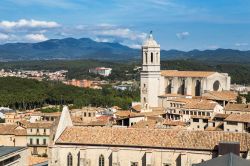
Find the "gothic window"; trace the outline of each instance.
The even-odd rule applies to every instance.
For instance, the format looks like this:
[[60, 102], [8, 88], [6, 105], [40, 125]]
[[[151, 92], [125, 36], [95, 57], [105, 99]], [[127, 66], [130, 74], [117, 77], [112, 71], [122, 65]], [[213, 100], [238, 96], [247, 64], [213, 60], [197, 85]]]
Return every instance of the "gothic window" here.
[[153, 53], [151, 51], [151, 63], [153, 63]]
[[218, 81], [219, 80], [215, 81], [213, 85], [213, 89], [214, 91], [218, 91], [220, 86], [220, 82]]
[[73, 162], [72, 155], [70, 152], [67, 157], [67, 166], [73, 166]]
[[185, 95], [185, 80], [182, 80], [181, 84], [178, 90], [178, 94]]
[[145, 53], [145, 58], [147, 64], [148, 59], [147, 61], [147, 53]]
[[166, 89], [166, 93], [171, 94], [172, 83], [172, 79], [171, 81], [170, 79], [168, 85]]
[[105, 156], [101, 155], [99, 157], [99, 166], [104, 166], [104, 157]]
[[196, 81], [195, 90], [195, 96], [200, 96], [201, 94], [201, 81], [199, 80]]

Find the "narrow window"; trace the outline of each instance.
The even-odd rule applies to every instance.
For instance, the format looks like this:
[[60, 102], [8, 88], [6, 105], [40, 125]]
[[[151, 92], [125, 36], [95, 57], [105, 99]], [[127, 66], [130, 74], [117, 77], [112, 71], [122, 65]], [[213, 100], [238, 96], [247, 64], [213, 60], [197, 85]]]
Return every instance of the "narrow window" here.
[[43, 139], [43, 145], [46, 145], [46, 139]]
[[78, 152], [77, 157], [77, 166], [80, 166], [80, 152]]
[[73, 164], [72, 158], [72, 154], [70, 152], [67, 157], [67, 166], [72, 166]]
[[34, 144], [33, 143], [33, 139], [31, 137], [30, 139], [30, 145]]
[[151, 63], [153, 63], [153, 53], [151, 53]]
[[38, 146], [39, 144], [39, 139], [36, 139], [36, 142]]
[[99, 166], [104, 166], [104, 157], [105, 156], [101, 155], [99, 157]]

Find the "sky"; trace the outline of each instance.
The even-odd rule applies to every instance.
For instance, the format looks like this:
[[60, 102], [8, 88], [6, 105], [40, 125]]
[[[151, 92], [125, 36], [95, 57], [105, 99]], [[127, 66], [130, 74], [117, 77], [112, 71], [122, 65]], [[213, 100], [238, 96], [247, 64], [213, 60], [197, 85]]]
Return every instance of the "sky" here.
[[154, 37], [161, 46], [162, 49], [176, 49], [186, 51], [196, 49], [204, 50], [208, 49], [227, 48], [243, 50], [250, 50], [250, 0], [0, 0], [0, 44], [15, 42], [39, 42], [51, 39], [59, 39], [69, 37], [80, 38], [87, 37], [99, 42], [118, 42], [133, 48], [139, 48], [152, 29]]

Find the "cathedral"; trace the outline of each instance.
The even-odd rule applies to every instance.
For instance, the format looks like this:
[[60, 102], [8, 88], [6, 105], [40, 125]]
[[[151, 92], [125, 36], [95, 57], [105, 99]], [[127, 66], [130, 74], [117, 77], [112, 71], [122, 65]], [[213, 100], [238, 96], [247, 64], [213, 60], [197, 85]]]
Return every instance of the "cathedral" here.
[[189, 71], [167, 70], [160, 70], [160, 46], [154, 39], [152, 33], [150, 34], [142, 46], [142, 69], [140, 77], [141, 83], [141, 103], [144, 108], [149, 107], [159, 107], [159, 96], [169, 95], [188, 96], [192, 97], [195, 96], [201, 96], [205, 93], [209, 91], [223, 91], [230, 90], [230, 86], [231, 80], [227, 73], [220, 73], [212, 71]]

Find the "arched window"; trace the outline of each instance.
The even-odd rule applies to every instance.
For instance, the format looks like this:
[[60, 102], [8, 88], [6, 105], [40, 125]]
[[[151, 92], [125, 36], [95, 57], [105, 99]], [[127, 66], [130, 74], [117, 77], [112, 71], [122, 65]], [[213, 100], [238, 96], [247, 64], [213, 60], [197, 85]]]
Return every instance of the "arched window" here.
[[145, 58], [146, 64], [148, 60], [147, 59], [147, 53], [145, 53]]
[[104, 166], [104, 157], [105, 156], [101, 155], [99, 157], [99, 166]]
[[70, 152], [67, 157], [67, 166], [73, 166], [72, 155]]
[[153, 63], [153, 53], [151, 51], [151, 63]]

